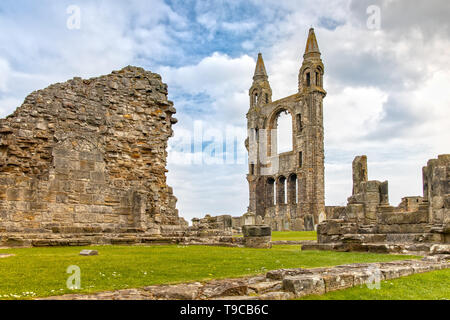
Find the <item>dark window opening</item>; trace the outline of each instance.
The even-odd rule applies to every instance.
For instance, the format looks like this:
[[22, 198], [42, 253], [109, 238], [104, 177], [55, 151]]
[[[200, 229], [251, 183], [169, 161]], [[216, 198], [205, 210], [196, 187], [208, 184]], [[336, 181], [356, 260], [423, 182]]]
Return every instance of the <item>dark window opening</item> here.
[[269, 97], [267, 93], [265, 95], [265, 102], [266, 104], [269, 103]]
[[270, 207], [276, 204], [275, 182], [276, 181], [272, 178], [269, 178], [267, 181], [266, 188], [266, 196], [267, 206]]
[[278, 180], [277, 184], [276, 197], [276, 204], [286, 204], [287, 202], [286, 184], [287, 181], [285, 177], [281, 176]]
[[301, 168], [303, 165], [303, 153], [301, 152], [299, 152], [299, 167]]
[[253, 175], [254, 175], [254, 164], [250, 164], [250, 174]]
[[310, 73], [307, 73], [306, 76], [306, 83], [309, 88], [311, 85], [311, 77]]
[[320, 75], [317, 71], [316, 74], [316, 86], [320, 86]]
[[297, 114], [297, 127], [299, 132], [302, 132], [303, 129], [302, 116], [301, 114]]

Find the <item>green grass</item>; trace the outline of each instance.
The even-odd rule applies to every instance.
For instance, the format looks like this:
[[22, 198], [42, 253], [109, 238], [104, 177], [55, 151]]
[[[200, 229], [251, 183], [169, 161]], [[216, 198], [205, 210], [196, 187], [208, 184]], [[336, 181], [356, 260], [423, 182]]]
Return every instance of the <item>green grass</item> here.
[[285, 240], [294, 241], [313, 240], [317, 240], [317, 232], [315, 231], [276, 231], [272, 232], [272, 241], [276, 241]]
[[79, 256], [80, 247], [29, 248], [0, 250], [1, 253], [11, 253], [17, 256], [0, 259], [0, 299], [22, 299], [64, 294], [73, 292], [66, 288], [66, 281], [69, 276], [66, 271], [69, 266], [74, 265], [81, 267], [81, 289], [76, 293], [89, 293], [101, 291], [141, 287], [148, 285], [197, 281], [260, 274], [270, 270], [282, 268], [335, 266], [333, 265], [361, 262], [378, 262], [411, 258], [411, 256], [398, 256], [377, 254], [312, 251], [301, 251], [299, 246], [275, 246], [271, 249], [261, 249], [191, 246], [187, 247], [177, 246], [152, 246], [148, 247], [138, 246], [109, 246], [87, 247], [89, 249], [99, 250], [99, 255], [88, 257]]
[[320, 296], [312, 295], [301, 298], [301, 300], [433, 300], [450, 299], [450, 269], [446, 269], [422, 274], [417, 274], [392, 280], [382, 281], [379, 289], [370, 289], [366, 286], [352, 288], [328, 293]]

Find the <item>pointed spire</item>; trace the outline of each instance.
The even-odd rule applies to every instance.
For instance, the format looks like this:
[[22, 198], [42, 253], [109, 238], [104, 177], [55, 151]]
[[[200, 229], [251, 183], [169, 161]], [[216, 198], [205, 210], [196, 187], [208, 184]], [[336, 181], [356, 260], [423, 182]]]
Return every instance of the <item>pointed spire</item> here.
[[320, 52], [317, 40], [315, 35], [314, 28], [310, 28], [308, 37], [306, 45], [305, 53], [304, 57], [315, 56], [320, 55]]
[[254, 75], [253, 80], [262, 79], [267, 80], [268, 78], [264, 63], [261, 52], [260, 54], [259, 52], [257, 62]]

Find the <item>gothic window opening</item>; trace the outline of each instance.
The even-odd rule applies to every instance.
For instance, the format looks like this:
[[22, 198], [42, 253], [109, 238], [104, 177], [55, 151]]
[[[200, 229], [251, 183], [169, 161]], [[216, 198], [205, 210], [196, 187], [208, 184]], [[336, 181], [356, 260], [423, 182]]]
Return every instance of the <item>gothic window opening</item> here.
[[256, 105], [258, 101], [258, 93], [255, 91], [253, 95], [253, 102], [252, 100], [253, 105]]
[[320, 86], [320, 76], [319, 72], [314, 73], [316, 74], [316, 86]]
[[290, 113], [286, 111], [281, 111], [276, 121], [277, 137], [277, 154], [285, 153], [293, 150], [292, 124], [293, 125], [292, 117]]
[[308, 72], [306, 75], [306, 83], [307, 87], [310, 87], [311, 85], [311, 74]]
[[289, 176], [288, 187], [288, 203], [293, 204], [299, 203], [298, 202], [298, 191], [297, 193], [298, 187], [297, 177], [295, 174], [291, 174], [293, 175]]
[[282, 176], [278, 178], [277, 189], [277, 204], [286, 204], [287, 202], [286, 183], [286, 178], [283, 176]]
[[303, 164], [303, 152], [299, 152], [299, 168], [302, 168]]
[[265, 103], [268, 104], [269, 102], [269, 97], [267, 93], [265, 95]]
[[275, 205], [276, 203], [276, 201], [274, 189], [275, 185], [275, 181], [273, 178], [269, 178], [267, 181], [266, 186], [266, 192], [267, 206], [270, 207]]

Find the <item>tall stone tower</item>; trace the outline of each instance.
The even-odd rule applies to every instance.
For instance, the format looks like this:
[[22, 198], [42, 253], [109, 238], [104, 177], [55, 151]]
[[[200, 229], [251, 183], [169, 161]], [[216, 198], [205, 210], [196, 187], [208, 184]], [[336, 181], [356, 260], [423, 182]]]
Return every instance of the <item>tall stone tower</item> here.
[[[323, 85], [324, 66], [322, 60], [314, 30], [310, 28], [302, 65], [299, 72], [298, 81], [298, 92], [285, 98], [272, 101], [272, 92], [262, 56], [259, 53], [252, 84], [249, 92], [250, 98], [250, 108], [247, 114], [248, 128], [248, 138], [246, 142], [246, 146], [249, 152], [249, 171], [247, 178], [249, 185], [249, 212], [256, 214], [258, 220], [272, 226], [273, 230], [313, 230], [319, 219], [319, 215], [325, 211], [324, 194], [324, 156], [323, 99], [326, 95]], [[277, 145], [279, 131], [286, 128], [278, 128], [278, 119], [282, 113], [290, 115], [292, 122], [292, 147], [290, 151], [279, 153]]]

